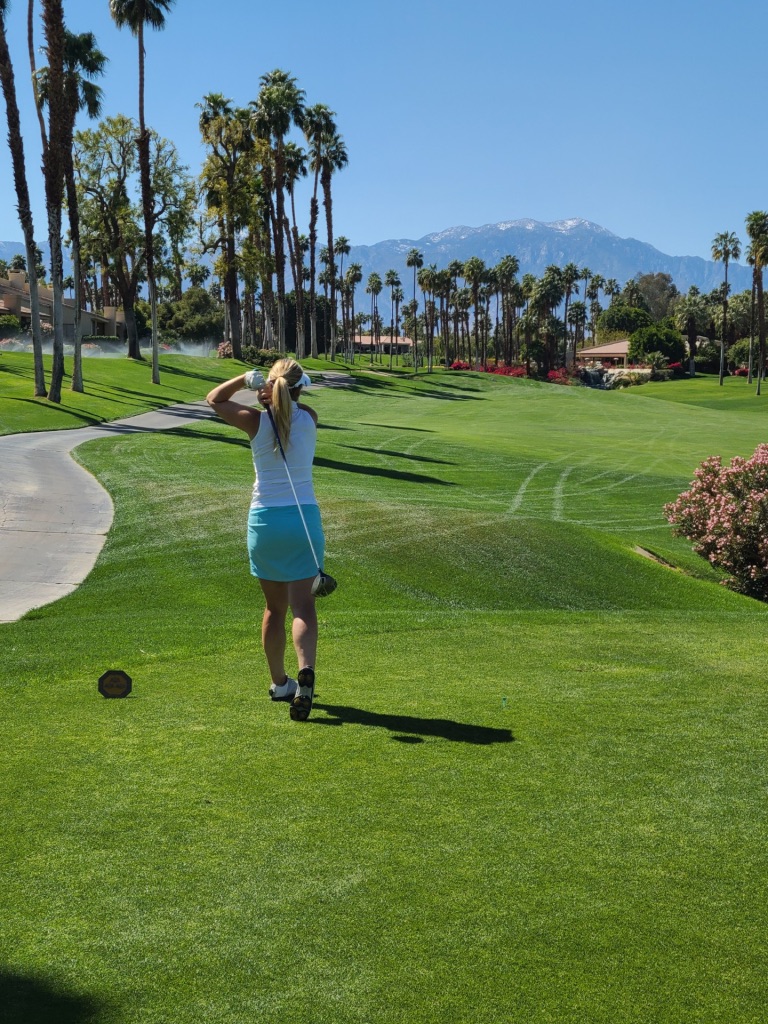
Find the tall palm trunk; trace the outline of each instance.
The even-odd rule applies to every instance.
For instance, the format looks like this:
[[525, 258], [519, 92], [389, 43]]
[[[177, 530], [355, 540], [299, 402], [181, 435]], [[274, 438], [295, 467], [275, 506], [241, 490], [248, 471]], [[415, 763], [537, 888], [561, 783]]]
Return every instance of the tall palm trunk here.
[[336, 339], [336, 283], [333, 235], [333, 223], [331, 185], [331, 169], [322, 169], [321, 182], [324, 196], [323, 201], [325, 209], [328, 244], [329, 273], [330, 281], [330, 359], [335, 361]]
[[[61, 389], [64, 372], [62, 242], [62, 199], [64, 183], [64, 171], [63, 154], [66, 141], [64, 98], [64, 75], [63, 66], [65, 35], [62, 0], [43, 0], [43, 14], [46, 45], [48, 53], [49, 113], [48, 144], [43, 159], [53, 295], [53, 359], [48, 400], [57, 403], [61, 401]], [[30, 268], [30, 277], [35, 273], [34, 261]]]
[[33, 223], [25, 165], [25, 158], [15, 86], [14, 74], [6, 37], [4, 15], [0, 14], [0, 82], [5, 100], [8, 129], [8, 138], [11, 155], [19, 218], [24, 238], [26, 257], [29, 274], [30, 305], [34, 369], [34, 396], [43, 398], [47, 393], [42, 353], [38, 285], [35, 269], [36, 259]]
[[291, 261], [293, 274], [296, 315], [296, 355], [299, 360], [303, 359], [305, 355], [304, 293], [303, 287], [304, 277], [304, 260], [297, 223], [294, 191], [291, 187], [290, 192], [292, 223], [289, 229], [286, 218], [286, 228], [289, 245], [292, 238], [291, 255]]
[[74, 346], [74, 360], [71, 389], [76, 392], [84, 392], [82, 366], [82, 285], [79, 213], [76, 193], [74, 172], [70, 147], [64, 154], [66, 164], [65, 175], [73, 268], [74, 312], [73, 316]]
[[723, 386], [725, 367], [725, 359], [727, 332], [728, 292], [728, 265], [729, 261], [726, 257], [724, 260], [724, 285], [723, 308], [723, 315], [719, 375], [719, 385]]
[[154, 265], [152, 200], [150, 166], [150, 139], [145, 123], [144, 101], [145, 85], [144, 42], [143, 21], [139, 20], [137, 31], [139, 62], [139, 135], [137, 143], [145, 234], [145, 262], [151, 311], [152, 383], [160, 384], [159, 365], [159, 343], [157, 321], [157, 300]]
[[312, 358], [317, 358], [318, 353], [317, 340], [316, 280], [317, 223], [319, 215], [319, 204], [317, 196], [318, 191], [319, 167], [315, 171], [313, 193], [310, 204], [309, 243], [310, 265], [310, 275], [309, 279], [310, 291], [310, 353]]
[[753, 359], [754, 337], [756, 294], [756, 275], [753, 269], [751, 295], [750, 318], [749, 358], [748, 356], [748, 383], [751, 384], [753, 379]]
[[765, 368], [766, 340], [763, 276], [763, 268], [756, 262], [755, 268], [756, 278], [758, 331], [758, 355], [757, 378], [756, 394], [761, 395], [761, 384]]

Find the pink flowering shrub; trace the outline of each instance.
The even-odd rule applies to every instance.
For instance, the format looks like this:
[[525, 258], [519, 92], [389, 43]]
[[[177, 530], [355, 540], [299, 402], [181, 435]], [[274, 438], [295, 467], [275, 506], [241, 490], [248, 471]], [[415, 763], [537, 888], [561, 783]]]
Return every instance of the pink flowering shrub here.
[[692, 541], [696, 552], [709, 560], [711, 564], [729, 574], [723, 585], [738, 592], [768, 602], [768, 443], [758, 446], [750, 460], [734, 456], [729, 466], [723, 466], [719, 456], [707, 458], [695, 472], [695, 478], [689, 489], [663, 508], [668, 520], [673, 524], [675, 533]]
[[450, 370], [469, 370], [471, 365], [467, 362], [456, 359], [450, 366]]
[[226, 341], [223, 341], [217, 345], [217, 358], [233, 358], [233, 350], [230, 342]]
[[735, 369], [734, 374], [735, 376], [744, 377], [748, 377], [749, 372], [747, 367], [739, 367]]

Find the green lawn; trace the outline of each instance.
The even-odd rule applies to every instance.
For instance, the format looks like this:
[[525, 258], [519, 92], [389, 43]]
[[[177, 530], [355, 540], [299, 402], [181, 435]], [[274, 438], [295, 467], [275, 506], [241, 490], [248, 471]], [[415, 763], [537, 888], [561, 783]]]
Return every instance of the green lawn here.
[[[251, 1024], [582, 1024], [756, 1024], [765, 1018], [768, 854], [764, 790], [768, 777], [766, 606], [731, 593], [666, 525], [660, 508], [683, 488], [704, 456], [747, 454], [768, 435], [767, 405], [740, 379], [673, 382], [614, 393], [465, 374], [386, 378], [360, 373], [350, 388], [310, 393], [321, 419], [316, 478], [328, 539], [327, 569], [340, 579], [339, 591], [319, 605], [322, 625], [317, 706], [307, 724], [290, 723], [285, 705], [270, 704], [259, 642], [260, 599], [244, 555], [244, 528], [252, 472], [247, 444], [228, 426], [204, 422], [163, 435], [124, 436], [84, 444], [75, 454], [114, 495], [116, 520], [98, 565], [76, 594], [2, 628], [3, 909], [0, 995], [25, 1024]], [[101, 699], [95, 682], [106, 668], [125, 668], [135, 690], [124, 702]], [[178, 374], [184, 399], [202, 397], [210, 384]], [[671, 570], [635, 552], [638, 546], [685, 570]], [[193, 362], [212, 377], [222, 364]]]

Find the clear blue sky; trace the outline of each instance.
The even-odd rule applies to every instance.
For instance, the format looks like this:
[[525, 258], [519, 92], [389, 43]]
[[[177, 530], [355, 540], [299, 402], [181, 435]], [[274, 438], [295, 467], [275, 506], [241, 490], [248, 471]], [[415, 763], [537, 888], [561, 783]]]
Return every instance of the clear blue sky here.
[[[669, 254], [708, 256], [713, 235], [734, 229], [743, 240], [745, 214], [768, 207], [767, 138], [764, 123], [765, 8], [755, 0], [726, 4], [712, 0], [647, 0], [643, 5], [591, 0], [549, 0], [545, 3], [481, 0], [456, 6], [429, 0], [392, 0], [384, 5], [345, 0], [261, 3], [250, 0], [177, 0], [164, 31], [147, 35], [147, 123], [174, 141], [183, 159], [196, 174], [202, 162], [195, 105], [206, 92], [221, 92], [242, 106], [257, 95], [259, 75], [279, 66], [292, 72], [311, 103], [324, 102], [335, 110], [351, 159], [335, 186], [335, 230], [360, 245], [391, 238], [414, 238], [460, 224], [472, 226], [527, 217], [544, 221], [583, 216], [620, 235], [643, 239]], [[104, 81], [104, 114], [137, 114], [136, 40], [126, 31], [118, 32], [110, 19], [108, 0], [64, 0], [65, 16], [72, 31], [92, 30], [111, 61]], [[38, 138], [28, 83], [25, 0], [12, 0], [7, 23], [20, 96], [38, 240], [45, 232]], [[0, 145], [0, 240], [20, 240], [7, 146]]]

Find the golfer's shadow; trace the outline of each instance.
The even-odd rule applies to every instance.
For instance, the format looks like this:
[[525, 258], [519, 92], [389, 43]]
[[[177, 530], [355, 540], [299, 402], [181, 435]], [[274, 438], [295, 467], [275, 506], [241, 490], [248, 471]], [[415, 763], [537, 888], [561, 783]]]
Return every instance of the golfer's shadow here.
[[100, 1004], [96, 998], [87, 994], [63, 990], [58, 983], [41, 976], [25, 975], [0, 967], [0, 1018], [4, 1024], [72, 1024], [97, 1024], [102, 1020], [114, 1020], [113, 1012], [115, 1008]]
[[462, 723], [446, 719], [434, 719], [374, 712], [352, 707], [323, 704], [315, 701], [314, 709], [323, 711], [331, 717], [309, 719], [313, 724], [341, 726], [345, 723], [384, 728], [391, 732], [406, 735], [394, 735], [393, 739], [406, 743], [421, 743], [426, 736], [440, 737], [447, 740], [484, 745], [513, 742], [514, 738], [510, 730]]

